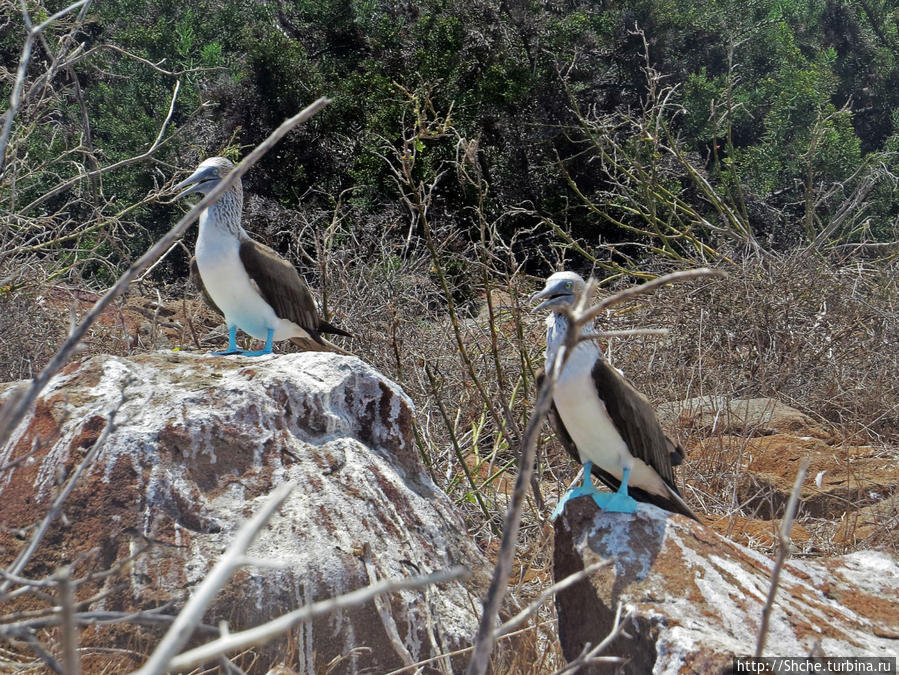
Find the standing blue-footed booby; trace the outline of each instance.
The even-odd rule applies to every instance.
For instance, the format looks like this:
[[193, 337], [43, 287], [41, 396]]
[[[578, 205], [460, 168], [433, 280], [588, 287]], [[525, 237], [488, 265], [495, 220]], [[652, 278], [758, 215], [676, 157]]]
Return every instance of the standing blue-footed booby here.
[[[321, 318], [310, 291], [293, 266], [270, 248], [252, 239], [241, 225], [243, 198], [242, 187], [239, 181], [199, 215], [199, 231], [191, 271], [210, 307], [224, 316], [229, 331], [229, 343], [226, 351], [213, 353], [218, 355], [241, 354], [255, 356], [272, 353], [272, 342], [288, 339], [307, 350], [346, 352], [322, 338], [322, 332], [350, 336]], [[235, 167], [229, 159], [214, 156], [202, 162], [194, 173], [175, 186], [175, 190], [186, 188], [178, 197], [196, 193], [207, 194]], [[260, 351], [239, 350], [236, 343], [236, 328], [265, 343]]]
[[[672, 466], [682, 463], [682, 450], [666, 437], [651, 405], [604, 357], [595, 340], [582, 340], [574, 348], [557, 376], [549, 418], [557, 436], [571, 456], [583, 465], [582, 483], [564, 494], [552, 514], [553, 520], [561, 514], [567, 500], [589, 494], [601, 509], [616, 512], [634, 513], [637, 500], [649, 502], [663, 509], [697, 519], [676, 489]], [[533, 311], [548, 308], [552, 310], [547, 319], [545, 371], [550, 373], [570, 326], [567, 309], [573, 308], [585, 288], [585, 281], [574, 272], [558, 272], [549, 277], [543, 290], [533, 295], [531, 301], [543, 300]], [[593, 486], [591, 473], [614, 492], [602, 493]]]

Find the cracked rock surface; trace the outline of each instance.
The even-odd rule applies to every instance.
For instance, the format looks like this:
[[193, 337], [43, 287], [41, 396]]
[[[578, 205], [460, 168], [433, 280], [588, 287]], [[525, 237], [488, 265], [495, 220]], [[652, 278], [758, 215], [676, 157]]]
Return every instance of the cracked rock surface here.
[[[333, 673], [384, 672], [468, 645], [476, 630], [483, 560], [449, 499], [428, 477], [412, 441], [413, 405], [398, 386], [356, 358], [324, 353], [302, 353], [254, 358], [212, 356], [160, 351], [128, 358], [103, 356], [70, 363], [45, 389], [34, 410], [0, 451], [0, 466], [22, 459], [13, 469], [0, 474], [0, 501], [5, 528], [0, 531], [0, 563], [7, 565], [25, 544], [14, 532], [40, 521], [63, 482], [103, 432], [111, 410], [117, 409], [114, 430], [64, 506], [65, 519], [55, 524], [23, 574], [37, 579], [76, 559], [75, 576], [109, 568], [151, 541], [153, 546], [119, 574], [79, 587], [79, 598], [104, 591], [101, 610], [144, 611], [173, 601], [175, 610], [228, 546], [239, 525], [258, 508], [275, 487], [290, 481], [297, 486], [248, 553], [253, 558], [281, 561], [281, 569], [247, 567], [234, 576], [204, 617], [207, 625], [227, 621], [232, 631], [255, 625], [294, 608], [368, 585], [371, 579], [406, 577], [464, 564], [475, 571], [475, 580], [385, 596], [382, 603], [341, 610], [294, 629], [287, 638], [259, 650], [254, 673], [288, 658], [299, 673], [321, 673], [337, 658]], [[162, 629], [115, 627], [84, 630], [82, 645], [122, 646], [138, 652], [155, 643]], [[115, 672], [125, 672], [140, 663], [123, 655]], [[437, 662], [433, 673], [458, 666]], [[84, 669], [91, 669], [88, 649]]]

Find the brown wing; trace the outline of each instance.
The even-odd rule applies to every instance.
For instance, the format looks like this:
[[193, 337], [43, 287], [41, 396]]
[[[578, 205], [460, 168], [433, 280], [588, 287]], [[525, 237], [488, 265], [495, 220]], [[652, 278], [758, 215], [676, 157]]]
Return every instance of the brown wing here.
[[192, 282], [199, 291], [205, 304], [211, 309], [219, 315], [224, 316], [223, 313], [210, 296], [202, 280], [195, 257], [191, 257], [190, 264], [190, 278]]
[[[639, 392], [603, 358], [598, 358], [592, 373], [597, 390], [605, 392], [603, 398], [608, 414], [634, 457], [640, 459], [653, 468], [664, 481], [672, 494], [669, 500], [644, 492], [649, 498], [641, 501], [650, 501], [667, 510], [685, 515], [698, 520], [684, 502], [675, 484], [673, 466], [681, 463], [683, 459], [683, 450], [666, 436], [650, 402]], [[641, 500], [639, 496], [632, 494], [636, 499]]]
[[250, 239], [244, 239], [240, 244], [239, 255], [251, 279], [256, 283], [260, 293], [273, 309], [278, 317], [294, 322], [308, 332], [313, 339], [319, 342], [320, 321], [312, 294], [292, 264], [283, 259], [273, 250], [265, 245]]

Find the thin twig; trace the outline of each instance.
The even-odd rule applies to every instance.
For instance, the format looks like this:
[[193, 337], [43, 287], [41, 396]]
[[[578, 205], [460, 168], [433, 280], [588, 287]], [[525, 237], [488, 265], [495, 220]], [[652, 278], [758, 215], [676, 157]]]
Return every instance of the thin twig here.
[[[127, 623], [146, 625], [171, 624], [176, 620], [177, 616], [166, 614], [156, 613], [160, 609], [166, 607], [168, 603], [161, 608], [134, 612], [103, 611], [75, 612], [73, 619], [77, 626], [91, 626]], [[61, 625], [60, 610], [59, 606], [49, 610], [55, 613], [33, 619], [12, 623], [0, 624], [0, 637], [9, 638], [20, 634], [24, 630], [38, 630]], [[197, 631], [214, 635], [219, 635], [220, 631], [217, 627], [207, 624], [200, 624], [196, 627]]]
[[632, 329], [621, 329], [597, 331], [587, 335], [580, 335], [579, 341], [625, 337], [647, 336], [652, 337], [665, 337], [669, 335], [670, 330], [662, 328], [661, 329], [645, 328], [634, 328]]
[[67, 675], [81, 675], [81, 665], [78, 653], [78, 629], [74, 618], [75, 612], [75, 607], [70, 567], [63, 567], [56, 575], [58, 583], [59, 600], [61, 608], [61, 615], [63, 659]]
[[591, 648], [587, 645], [579, 656], [570, 662], [563, 668], [557, 671], [552, 675], [565, 675], [578, 672], [581, 667], [597, 662], [620, 663], [626, 660], [619, 657], [596, 657], [608, 647], [610, 643], [620, 635], [631, 618], [632, 613], [628, 613], [622, 620], [622, 605], [619, 601], [612, 629], [606, 637], [597, 645]]
[[455, 567], [444, 571], [402, 579], [388, 579], [334, 598], [319, 601], [290, 612], [259, 626], [237, 633], [233, 633], [183, 653], [170, 661], [169, 668], [173, 670], [183, 670], [208, 661], [227, 652], [266, 642], [290, 629], [294, 625], [335, 610], [363, 604], [376, 597], [385, 593], [424, 587], [461, 578], [471, 573], [464, 567]]
[[531, 603], [523, 610], [500, 626], [495, 633], [495, 638], [498, 639], [510, 633], [526, 619], [537, 611], [549, 599], [559, 592], [582, 580], [598, 570], [611, 564], [609, 560], [595, 562], [555, 583], [543, 591], [538, 598]]
[[[575, 319], [575, 325], [579, 329], [595, 320], [602, 312], [612, 306], [672, 283], [706, 277], [724, 277], [728, 275], [723, 271], [709, 268], [698, 268], [696, 269], [678, 271], [649, 280], [642, 284], [628, 288], [602, 299], [588, 310], [582, 313], [579, 312]], [[584, 297], [588, 297], [585, 292]]]
[[205, 578], [196, 588], [175, 621], [166, 633], [146, 662], [136, 673], [140, 675], [158, 675], [169, 669], [172, 661], [190, 637], [195, 627], [200, 621], [208, 605], [240, 565], [248, 549], [269, 519], [278, 509], [294, 487], [290, 482], [274, 490], [266, 501], [253, 517], [242, 525], [225, 552]]
[[[387, 675], [399, 675], [410, 671], [423, 672], [416, 669], [442, 659], [447, 659], [467, 653], [473, 650], [474, 646], [468, 646], [425, 659], [417, 662], [409, 666], [404, 666], [400, 668], [389, 672]], [[557, 623], [555, 619], [551, 619], [532, 626], [528, 626], [519, 630], [510, 632], [498, 637], [497, 639], [508, 639], [529, 631]]]
[[[29, 31], [23, 47], [16, 78], [10, 97], [10, 106], [6, 113], [2, 130], [0, 134], [0, 176], [4, 169], [6, 148], [14, 119], [21, 101], [22, 93], [34, 42], [38, 35], [52, 23], [66, 14], [90, 1], [88, 0], [78, 0], [78, 1], [55, 13], [37, 26], [33, 27], [29, 26]], [[25, 9], [25, 22], [30, 25], [30, 20]]]
[[15, 637], [25, 642], [40, 659], [44, 661], [51, 670], [58, 675], [67, 675], [61, 663], [49, 653], [31, 631], [27, 629], [15, 634]]
[[331, 101], [326, 98], [319, 98], [301, 112], [285, 121], [248, 155], [212, 190], [125, 272], [113, 286], [102, 296], [79, 324], [74, 328], [63, 345], [32, 383], [27, 392], [13, 404], [9, 416], [0, 422], [0, 447], [4, 446], [14, 428], [24, 416], [49, 381], [69, 359], [88, 329], [107, 306], [126, 291], [132, 281], [169, 249], [172, 243], [177, 240], [205, 209], [217, 200], [220, 196], [285, 135], [297, 125], [307, 120]]
[[[382, 597], [374, 596], [373, 601], [386, 633], [389, 641], [395, 652], [400, 658], [403, 664], [408, 666], [414, 663], [413, 657], [403, 642], [393, 616], [390, 611], [390, 605], [385, 603]], [[369, 580], [370, 585], [376, 585], [378, 581], [376, 568], [371, 558], [371, 548], [366, 544], [363, 560]]]
[[798, 504], [802, 486], [810, 461], [806, 456], [800, 465], [781, 526], [777, 543], [777, 552], [771, 578], [767, 599], [763, 608], [754, 657], [761, 657], [765, 646], [771, 615], [783, 565], [789, 553], [790, 547], [790, 533]]

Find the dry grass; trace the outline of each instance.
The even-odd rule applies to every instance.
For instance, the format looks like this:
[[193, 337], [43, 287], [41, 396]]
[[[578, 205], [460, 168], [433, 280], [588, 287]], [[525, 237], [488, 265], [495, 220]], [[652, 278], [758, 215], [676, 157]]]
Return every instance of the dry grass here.
[[631, 314], [616, 319], [668, 327], [672, 334], [666, 342], [623, 345], [616, 352], [618, 364], [656, 401], [707, 395], [723, 395], [735, 398], [771, 397], [796, 407], [854, 442], [899, 442], [899, 384], [893, 375], [899, 370], [899, 289], [896, 282], [897, 262], [880, 263], [856, 260], [841, 264], [811, 254], [795, 253], [763, 260], [748, 260], [729, 270], [730, 278], [693, 287], [673, 287], [642, 302]]
[[[18, 266], [17, 261], [11, 263], [0, 267], [0, 285], [0, 374], [0, 381], [5, 382], [29, 378], [36, 374], [52, 357], [65, 335], [69, 324], [68, 312], [46, 305], [44, 292], [48, 286], [41, 282], [43, 278], [33, 266]], [[18, 267], [13, 274], [13, 266]]]

